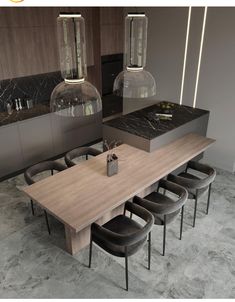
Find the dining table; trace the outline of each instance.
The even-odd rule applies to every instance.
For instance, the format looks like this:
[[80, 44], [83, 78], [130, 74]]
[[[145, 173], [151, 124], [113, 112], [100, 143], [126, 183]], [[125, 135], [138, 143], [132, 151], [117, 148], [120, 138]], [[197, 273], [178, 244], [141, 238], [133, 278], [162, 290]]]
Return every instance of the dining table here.
[[[157, 182], [203, 152], [216, 141], [213, 139], [193, 133], [189, 133], [179, 138], [178, 138], [156, 150], [149, 152], [136, 148], [127, 144], [122, 144], [114, 148], [88, 160], [80, 162], [76, 165], [63, 171], [43, 179], [29, 186], [25, 186], [22, 190], [31, 198], [50, 214], [55, 217], [65, 225], [66, 251], [73, 255], [88, 245], [90, 240], [90, 227], [93, 222], [100, 224], [105, 223], [113, 217], [123, 212], [125, 202], [132, 199], [136, 195], [143, 197], [156, 189]], [[115, 154], [118, 158], [118, 173], [110, 177], [107, 174], [107, 156], [110, 152]]]

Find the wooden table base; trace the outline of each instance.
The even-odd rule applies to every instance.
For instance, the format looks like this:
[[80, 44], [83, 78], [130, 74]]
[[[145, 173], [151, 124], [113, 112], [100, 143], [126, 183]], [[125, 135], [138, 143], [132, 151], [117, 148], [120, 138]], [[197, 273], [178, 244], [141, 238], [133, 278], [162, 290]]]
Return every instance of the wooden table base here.
[[[67, 226], [65, 226], [65, 230], [66, 248], [67, 252], [73, 255], [75, 254], [85, 247], [89, 245], [90, 241], [90, 225], [88, 226], [77, 233]], [[124, 208], [124, 204], [118, 207], [110, 212], [106, 213], [105, 215], [96, 221], [97, 223], [101, 225], [105, 223], [114, 217], [120, 214], [123, 214]]]

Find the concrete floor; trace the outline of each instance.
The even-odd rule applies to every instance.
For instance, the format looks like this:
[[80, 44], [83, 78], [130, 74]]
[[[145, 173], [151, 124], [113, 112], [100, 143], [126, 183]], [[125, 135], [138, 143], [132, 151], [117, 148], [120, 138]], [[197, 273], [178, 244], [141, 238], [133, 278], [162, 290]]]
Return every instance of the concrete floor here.
[[64, 232], [63, 225], [50, 216], [50, 222], [52, 230], [51, 236], [48, 235], [42, 211], [38, 207], [36, 217], [32, 217], [28, 198], [20, 191], [20, 187], [26, 184], [22, 175], [0, 183], [0, 298], [235, 298], [235, 175], [217, 169], [218, 174], [212, 190], [210, 214], [205, 216], [206, 202], [206, 197], [200, 199], [197, 219], [195, 229], [192, 228], [193, 203], [188, 202], [185, 211], [185, 222], [182, 242], [178, 239], [180, 223], [180, 218], [167, 228], [167, 236], [166, 257], [161, 256], [162, 246], [162, 228], [157, 226], [152, 231], [152, 266], [151, 271], [146, 270], [147, 260], [147, 245], [138, 253], [129, 258], [129, 293], [124, 290], [125, 283], [124, 274], [124, 259], [111, 256], [94, 246], [92, 268], [88, 269], [88, 248], [86, 248], [76, 256], [72, 257], [64, 251]]

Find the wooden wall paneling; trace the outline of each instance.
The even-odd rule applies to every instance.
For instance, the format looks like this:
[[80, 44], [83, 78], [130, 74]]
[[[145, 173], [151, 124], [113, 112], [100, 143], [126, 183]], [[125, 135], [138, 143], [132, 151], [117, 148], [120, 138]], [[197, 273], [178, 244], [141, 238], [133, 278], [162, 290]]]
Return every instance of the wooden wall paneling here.
[[0, 28], [1, 40], [0, 51], [1, 61], [3, 62], [2, 71], [0, 74], [0, 80], [17, 77], [28, 76], [42, 73], [46, 73], [60, 70], [57, 37], [56, 19], [60, 11], [80, 11], [85, 18], [86, 26], [87, 61], [87, 65], [90, 66], [94, 65], [94, 55], [93, 50], [94, 46], [93, 41], [93, 8], [82, 8], [81, 10], [77, 8], [41, 8], [43, 7], [35, 8], [24, 7], [26, 8], [0, 8]]
[[100, 13], [101, 41], [101, 55], [106, 55], [118, 53], [122, 53], [123, 52], [124, 44], [124, 12], [123, 8], [113, 7], [105, 7], [100, 9]]
[[94, 65], [89, 68], [88, 69], [88, 79], [92, 84], [96, 86], [101, 95], [101, 89], [102, 85], [101, 80], [101, 62], [100, 43], [101, 43], [100, 38], [100, 25], [99, 27], [100, 21], [100, 9], [98, 8], [93, 8], [92, 13], [92, 24], [93, 40], [93, 44], [92, 46], [94, 54]]

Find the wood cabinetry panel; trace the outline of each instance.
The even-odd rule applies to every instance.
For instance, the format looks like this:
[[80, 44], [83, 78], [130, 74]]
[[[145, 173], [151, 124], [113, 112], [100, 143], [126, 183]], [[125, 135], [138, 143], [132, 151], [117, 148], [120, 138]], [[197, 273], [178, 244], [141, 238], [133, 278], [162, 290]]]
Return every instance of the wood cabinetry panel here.
[[123, 8], [110, 7], [100, 8], [100, 16], [101, 38], [101, 55], [106, 55], [118, 53], [122, 53], [123, 52], [124, 42], [124, 15]]
[[43, 7], [35, 8], [26, 7], [24, 8], [0, 8], [0, 34], [1, 38], [0, 51], [1, 61], [2, 63], [0, 67], [0, 80], [17, 77], [26, 76], [56, 71], [60, 69], [59, 60], [59, 56], [57, 44], [57, 36], [56, 19], [61, 11], [81, 12], [85, 19], [86, 27], [87, 64], [89, 66], [94, 65], [93, 27], [93, 21], [92, 14], [93, 8], [84, 8], [80, 9], [76, 8], [41, 8]]

